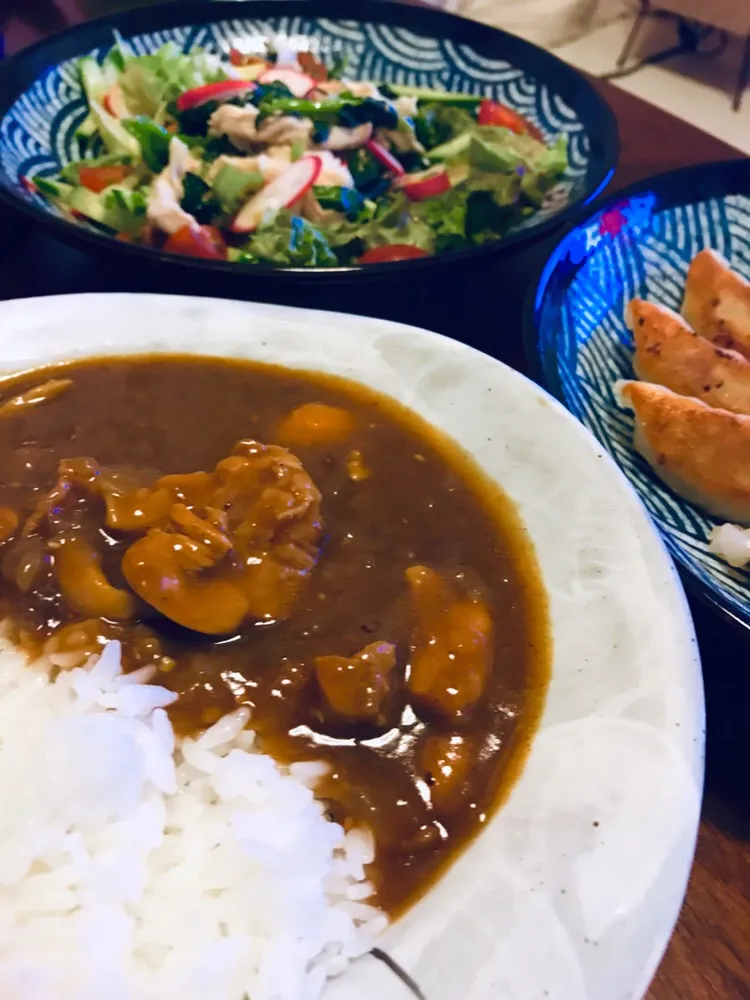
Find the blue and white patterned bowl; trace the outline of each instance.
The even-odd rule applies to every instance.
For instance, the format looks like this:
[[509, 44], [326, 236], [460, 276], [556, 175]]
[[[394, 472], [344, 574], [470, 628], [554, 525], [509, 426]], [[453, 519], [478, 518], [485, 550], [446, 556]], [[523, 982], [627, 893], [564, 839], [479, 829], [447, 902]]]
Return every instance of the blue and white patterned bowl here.
[[[212, 52], [227, 52], [234, 42], [249, 36], [290, 37], [292, 47], [327, 53], [346, 52], [349, 72], [356, 77], [481, 94], [508, 103], [534, 122], [548, 139], [563, 133], [569, 138], [569, 170], [542, 210], [507, 237], [491, 244], [450, 255], [451, 260], [497, 249], [538, 234], [598, 194], [613, 173], [617, 150], [616, 126], [610, 109], [583, 77], [550, 54], [503, 32], [438, 11], [367, 0], [253, 0], [247, 3], [203, 1], [137, 9], [79, 26], [43, 42], [0, 65], [0, 196], [54, 230], [59, 237], [86, 243], [90, 250], [107, 248], [138, 255], [157, 253], [119, 243], [89, 227], [65, 221], [53, 206], [26, 188], [22, 178], [52, 174], [81, 155], [75, 133], [86, 112], [75, 63], [85, 53], [103, 54], [111, 45], [115, 28], [139, 54], [151, 52], [172, 39], [186, 52], [198, 46]], [[199, 261], [158, 253], [160, 257], [188, 266], [248, 272], [225, 262]], [[443, 257], [366, 268], [367, 272], [429, 266]], [[256, 267], [252, 270], [277, 275], [280, 270]], [[330, 271], [363, 272], [362, 268], [324, 269]]]
[[547, 263], [527, 312], [527, 345], [549, 388], [611, 453], [631, 481], [660, 530], [668, 549], [684, 572], [686, 583], [740, 624], [750, 627], [750, 572], [732, 568], [708, 551], [708, 535], [717, 521], [678, 497], [658, 480], [632, 446], [633, 416], [618, 406], [612, 388], [617, 379], [632, 378], [632, 337], [624, 322], [625, 307], [632, 298], [641, 297], [679, 310], [690, 260], [706, 246], [721, 252], [738, 272], [750, 280], [750, 160], [740, 160], [691, 168], [664, 175], [617, 194], [565, 236]]

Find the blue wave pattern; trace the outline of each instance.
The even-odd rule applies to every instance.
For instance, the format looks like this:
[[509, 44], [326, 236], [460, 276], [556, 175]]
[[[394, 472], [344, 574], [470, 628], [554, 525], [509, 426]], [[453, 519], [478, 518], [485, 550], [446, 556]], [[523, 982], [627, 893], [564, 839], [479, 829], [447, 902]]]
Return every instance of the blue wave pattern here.
[[[226, 52], [237, 40], [285, 38], [293, 48], [308, 49], [328, 57], [345, 51], [348, 58], [348, 72], [355, 78], [448, 89], [495, 98], [515, 108], [532, 120], [548, 139], [563, 133], [568, 136], [570, 152], [568, 173], [551, 192], [541, 211], [522, 225], [531, 225], [559, 211], [584, 191], [590, 144], [583, 124], [559, 95], [504, 61], [488, 59], [466, 46], [421, 35], [403, 28], [349, 20], [312, 19], [280, 16], [261, 20], [228, 20], [195, 27], [188, 26], [136, 36], [127, 41], [138, 54], [151, 53], [170, 40], [186, 52], [198, 47], [217, 53]], [[74, 59], [48, 70], [18, 99], [0, 123], [0, 183], [18, 190], [23, 178], [57, 173], [64, 165], [82, 156], [74, 133], [87, 112]], [[54, 214], [55, 207], [27, 190], [23, 194]], [[101, 59], [105, 50], [93, 52]]]
[[590, 429], [624, 471], [659, 528], [672, 556], [716, 595], [726, 609], [750, 624], [750, 572], [732, 568], [709, 552], [707, 540], [712, 527], [718, 523], [665, 488], [633, 448], [633, 417], [617, 405], [613, 392], [615, 381], [634, 377], [632, 366], [632, 337], [624, 322], [625, 305], [634, 297], [643, 297], [679, 310], [690, 260], [707, 246], [724, 254], [733, 268], [750, 280], [750, 197], [733, 195], [664, 210], [650, 211], [643, 199], [622, 203], [613, 212], [601, 214], [566, 239], [556, 266], [583, 262], [558, 302], [545, 302], [540, 315], [540, 345], [545, 358], [555, 365], [566, 406]]

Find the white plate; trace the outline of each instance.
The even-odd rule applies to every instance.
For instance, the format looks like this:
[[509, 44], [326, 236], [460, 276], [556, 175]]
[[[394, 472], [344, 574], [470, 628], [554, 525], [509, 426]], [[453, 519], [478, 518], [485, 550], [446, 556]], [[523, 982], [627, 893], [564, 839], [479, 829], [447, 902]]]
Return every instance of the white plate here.
[[[523, 772], [503, 809], [428, 895], [392, 927], [382, 944], [416, 979], [428, 1000], [629, 1000], [643, 995], [660, 959], [681, 905], [695, 842], [703, 767], [703, 702], [701, 676], [691, 621], [672, 565], [633, 491], [590, 434], [543, 391], [500, 363], [438, 335], [380, 320], [219, 300], [161, 296], [114, 294], [30, 299], [0, 304], [0, 356], [7, 371], [90, 354], [171, 351], [242, 357], [346, 375], [400, 399], [460, 442], [515, 501], [534, 543], [550, 602], [554, 649], [552, 678], [541, 724]], [[405, 988], [379, 963], [368, 957], [329, 987], [325, 1000], [406, 1000]]]

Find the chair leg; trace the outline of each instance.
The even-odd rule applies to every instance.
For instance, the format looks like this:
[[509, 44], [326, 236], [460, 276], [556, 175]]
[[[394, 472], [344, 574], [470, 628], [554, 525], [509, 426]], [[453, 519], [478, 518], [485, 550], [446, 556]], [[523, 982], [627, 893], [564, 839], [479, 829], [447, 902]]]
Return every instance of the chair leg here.
[[734, 111], [738, 111], [741, 105], [744, 93], [750, 77], [750, 34], [748, 34], [745, 40], [744, 50], [737, 81], [737, 85], [734, 96], [732, 106]]
[[616, 63], [617, 68], [621, 68], [626, 62], [630, 55], [641, 29], [643, 23], [645, 19], [650, 12], [650, 0], [640, 0], [640, 5], [631, 29]]

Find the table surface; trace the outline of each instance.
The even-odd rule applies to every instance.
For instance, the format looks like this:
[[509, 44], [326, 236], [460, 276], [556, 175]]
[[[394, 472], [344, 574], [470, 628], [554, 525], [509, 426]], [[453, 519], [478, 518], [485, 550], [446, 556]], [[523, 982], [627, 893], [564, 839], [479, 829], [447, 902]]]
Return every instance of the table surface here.
[[[704, 608], [691, 602], [703, 661], [707, 709], [707, 752], [705, 799], [695, 862], [679, 922], [647, 1000], [747, 1000], [750, 995], [750, 687], [746, 637]], [[413, 323], [469, 342], [519, 369], [525, 368], [520, 336], [520, 319], [525, 295], [555, 239], [553, 235], [491, 268], [477, 267], [454, 277], [447, 270], [417, 286], [411, 281], [386, 291], [380, 286], [364, 286], [349, 294], [333, 287], [296, 293], [287, 303], [367, 313]], [[270, 298], [264, 288], [231, 282], [201, 282], [150, 268], [136, 271], [105, 260], [95, 260], [48, 237], [0, 208], [0, 298], [83, 291], [142, 290], [211, 294], [234, 297]], [[607, 83], [597, 83], [618, 117], [621, 139], [620, 163], [610, 191], [658, 172], [688, 164], [737, 157], [734, 149]]]

